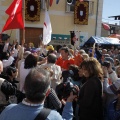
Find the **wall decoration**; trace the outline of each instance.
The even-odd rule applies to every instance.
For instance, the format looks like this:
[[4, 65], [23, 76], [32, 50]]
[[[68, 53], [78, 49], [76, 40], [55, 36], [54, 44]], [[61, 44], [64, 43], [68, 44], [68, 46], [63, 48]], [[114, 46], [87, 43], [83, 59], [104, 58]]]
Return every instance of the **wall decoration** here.
[[25, 20], [28, 21], [40, 21], [40, 0], [25, 0]]
[[74, 24], [87, 25], [88, 25], [88, 21], [89, 11], [89, 1], [85, 1], [81, 2], [78, 0], [77, 0], [75, 5], [74, 14]]

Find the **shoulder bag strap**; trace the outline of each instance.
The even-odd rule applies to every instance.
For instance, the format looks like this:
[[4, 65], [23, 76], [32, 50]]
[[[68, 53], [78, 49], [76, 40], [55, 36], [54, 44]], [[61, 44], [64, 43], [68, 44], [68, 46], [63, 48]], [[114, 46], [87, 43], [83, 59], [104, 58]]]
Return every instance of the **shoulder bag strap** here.
[[51, 109], [43, 108], [40, 112], [36, 117], [34, 120], [46, 120], [46, 119], [50, 113]]

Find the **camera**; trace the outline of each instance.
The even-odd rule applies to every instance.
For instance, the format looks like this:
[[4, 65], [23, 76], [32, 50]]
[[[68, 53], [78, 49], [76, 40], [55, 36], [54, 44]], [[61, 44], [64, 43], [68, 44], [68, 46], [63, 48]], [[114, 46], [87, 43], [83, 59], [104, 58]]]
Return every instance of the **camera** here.
[[70, 81], [72, 81], [74, 74], [75, 73], [71, 70], [67, 70], [69, 71], [63, 71], [62, 74], [63, 82]]
[[67, 82], [59, 84], [56, 88], [56, 92], [58, 96], [58, 97], [60, 100], [65, 99], [67, 99], [70, 95], [71, 92], [73, 92], [73, 95], [78, 95], [78, 91], [74, 86], [72, 82], [71, 83], [69, 78], [68, 77]]
[[77, 78], [78, 70], [76, 67], [72, 67], [71, 65], [71, 69], [67, 70], [62, 72], [62, 75], [63, 83], [62, 83], [58, 85], [57, 84], [56, 90], [56, 94], [57, 92], [58, 97], [60, 100], [65, 99], [67, 99], [70, 95], [70, 94], [72, 91], [74, 95], [78, 95], [78, 90], [74, 87], [75, 81], [76, 81], [79, 79]]
[[108, 68], [110, 67], [110, 62], [108, 61], [106, 61], [102, 63], [102, 66], [104, 66]]

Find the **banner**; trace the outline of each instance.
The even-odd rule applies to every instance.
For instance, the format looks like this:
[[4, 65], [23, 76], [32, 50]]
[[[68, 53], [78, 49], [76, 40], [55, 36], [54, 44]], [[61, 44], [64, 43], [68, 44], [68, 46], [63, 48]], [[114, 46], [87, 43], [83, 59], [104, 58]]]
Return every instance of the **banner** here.
[[28, 21], [40, 21], [40, 13], [41, 5], [40, 7], [41, 3], [40, 5], [40, 0], [25, 0], [25, 20]]
[[87, 25], [88, 25], [88, 21], [89, 11], [89, 1], [85, 1], [81, 2], [78, 0], [77, 0], [75, 5], [74, 14], [74, 24]]
[[46, 45], [51, 41], [51, 39], [52, 29], [50, 20], [49, 15], [47, 9], [45, 12], [45, 17], [43, 31], [43, 44]]

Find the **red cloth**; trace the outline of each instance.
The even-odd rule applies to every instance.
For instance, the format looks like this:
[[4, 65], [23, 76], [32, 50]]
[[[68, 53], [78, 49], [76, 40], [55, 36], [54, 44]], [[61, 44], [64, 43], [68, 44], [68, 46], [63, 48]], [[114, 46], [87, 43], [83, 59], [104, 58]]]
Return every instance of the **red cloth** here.
[[4, 27], [2, 31], [2, 32], [6, 30], [13, 29], [22, 28], [23, 30], [24, 26], [24, 25], [22, 13], [22, 0], [14, 0], [12, 4], [10, 6], [6, 11], [6, 12], [9, 16], [9, 18], [8, 18]]
[[82, 64], [83, 59], [81, 55], [79, 54], [75, 55], [74, 54], [74, 59], [75, 65], [80, 66], [81, 62]]
[[50, 6], [52, 6], [53, 0], [50, 0]]
[[59, 57], [57, 61], [56, 62], [57, 66], [58, 65], [63, 69], [68, 70], [70, 65], [74, 64], [74, 59], [71, 58], [67, 60], [63, 60], [61, 56], [60, 59]]

